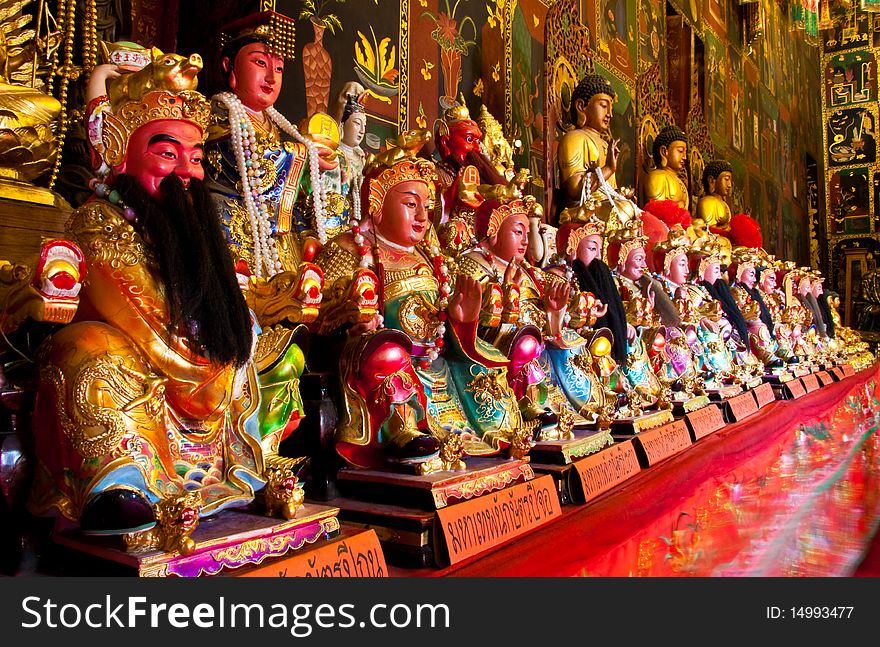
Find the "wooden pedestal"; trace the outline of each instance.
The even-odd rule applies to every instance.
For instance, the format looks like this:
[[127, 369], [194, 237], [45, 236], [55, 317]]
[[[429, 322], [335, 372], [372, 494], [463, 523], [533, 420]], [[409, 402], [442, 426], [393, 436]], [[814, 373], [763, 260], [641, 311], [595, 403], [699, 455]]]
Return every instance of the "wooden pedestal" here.
[[448, 470], [425, 475], [416, 475], [376, 469], [343, 469], [337, 473], [337, 487], [342, 497], [379, 503], [388, 503], [428, 511], [440, 509], [448, 505], [476, 497], [535, 477], [528, 459], [467, 458], [465, 470]]
[[338, 508], [306, 503], [293, 520], [280, 520], [249, 511], [225, 510], [212, 517], [201, 520], [191, 538], [195, 541], [195, 549], [190, 555], [153, 550], [125, 551], [121, 537], [105, 537], [87, 536], [77, 531], [59, 531], [52, 538], [57, 545], [73, 551], [77, 556], [76, 560], [91, 575], [181, 576], [186, 577], [214, 575], [268, 562], [286, 556], [335, 535], [339, 531]]
[[658, 410], [660, 411], [647, 412], [635, 417], [628, 417], [615, 419], [611, 426], [611, 433], [614, 438], [629, 436], [659, 427], [672, 421], [673, 419], [673, 413], [669, 410]]

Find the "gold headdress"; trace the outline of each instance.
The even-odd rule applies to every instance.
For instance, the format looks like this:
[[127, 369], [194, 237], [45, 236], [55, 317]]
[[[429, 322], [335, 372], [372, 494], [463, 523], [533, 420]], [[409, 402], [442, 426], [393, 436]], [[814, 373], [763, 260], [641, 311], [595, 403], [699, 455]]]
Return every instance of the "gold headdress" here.
[[104, 149], [103, 158], [110, 167], [119, 166], [125, 160], [128, 143], [131, 136], [138, 128], [150, 122], [160, 120], [176, 120], [192, 122], [202, 130], [203, 138], [207, 136], [207, 129], [211, 115], [210, 103], [202, 94], [196, 91], [186, 90], [177, 92], [166, 90], [156, 90], [146, 93], [143, 97], [127, 99], [119, 105], [112, 106], [112, 112], [105, 113], [102, 134]]
[[390, 189], [399, 184], [408, 181], [418, 181], [425, 182], [433, 194], [437, 178], [435, 164], [427, 159], [415, 157], [404, 157], [390, 166], [383, 167], [379, 165], [374, 165], [365, 169], [365, 182], [368, 182], [368, 213], [372, 215], [380, 211], [387, 193]]
[[[530, 195], [526, 195], [519, 199], [515, 199], [509, 202], [500, 204], [492, 205], [492, 201], [485, 201], [486, 209], [491, 209], [488, 218], [485, 235], [490, 237], [495, 235], [498, 231], [502, 223], [509, 217], [516, 215], [524, 215], [528, 217], [535, 207], [537, 203], [534, 197]], [[480, 209], [475, 217], [476, 221], [481, 220], [480, 213]], [[475, 222], [475, 226], [479, 236], [481, 227]]]
[[597, 219], [592, 219], [583, 225], [569, 230], [566, 248], [566, 255], [571, 256], [575, 254], [580, 243], [586, 237], [591, 235], [602, 236], [605, 230], [605, 223]]
[[220, 36], [220, 43], [221, 49], [231, 42], [240, 38], [252, 37], [266, 43], [270, 53], [285, 59], [295, 59], [295, 20], [287, 16], [273, 11], [266, 11], [247, 16], [225, 26]]
[[713, 250], [712, 252], [702, 257], [697, 268], [697, 280], [702, 280], [705, 271], [710, 264], [714, 262], [721, 264], [723, 263], [723, 259], [719, 253]]
[[661, 254], [663, 255], [662, 270], [664, 274], [668, 274], [672, 263], [675, 258], [680, 255], [688, 255], [692, 248], [692, 241], [684, 229], [681, 224], [675, 224], [669, 231], [666, 240], [660, 243], [655, 246], [655, 258]]
[[761, 259], [754, 248], [739, 246], [733, 249], [731, 255], [734, 276], [732, 278], [739, 282], [742, 273], [748, 269], [756, 269]]
[[444, 111], [443, 117], [436, 121], [436, 135], [439, 136], [449, 135], [450, 126], [464, 122], [476, 124], [471, 117], [462, 92], [460, 102], [456, 102]]
[[614, 232], [609, 240], [606, 252], [606, 260], [610, 264], [620, 268], [625, 264], [627, 258], [632, 251], [636, 249], [645, 247], [649, 241], [648, 237], [643, 234], [640, 220], [633, 220], [628, 222], [625, 226], [618, 229]]
[[505, 138], [501, 125], [488, 110], [485, 105], [481, 105], [480, 112], [477, 122], [478, 126], [483, 134], [483, 142], [490, 160], [500, 174], [505, 176], [508, 180], [512, 179], [514, 173], [513, 148], [509, 141]]

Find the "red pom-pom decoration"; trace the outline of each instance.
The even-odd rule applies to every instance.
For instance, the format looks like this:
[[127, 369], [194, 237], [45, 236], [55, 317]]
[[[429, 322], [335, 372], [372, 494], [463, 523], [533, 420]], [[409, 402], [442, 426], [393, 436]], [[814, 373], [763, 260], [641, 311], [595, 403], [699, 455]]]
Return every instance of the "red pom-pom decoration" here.
[[733, 246], [742, 246], [752, 248], [761, 248], [763, 243], [760, 226], [756, 220], [749, 215], [744, 213], [738, 213], [731, 217], [730, 224], [730, 231], [725, 233], [729, 238]]
[[689, 211], [680, 207], [675, 201], [669, 200], [651, 200], [643, 209], [652, 214], [658, 218], [669, 227], [679, 224], [686, 230], [691, 224], [691, 216]]

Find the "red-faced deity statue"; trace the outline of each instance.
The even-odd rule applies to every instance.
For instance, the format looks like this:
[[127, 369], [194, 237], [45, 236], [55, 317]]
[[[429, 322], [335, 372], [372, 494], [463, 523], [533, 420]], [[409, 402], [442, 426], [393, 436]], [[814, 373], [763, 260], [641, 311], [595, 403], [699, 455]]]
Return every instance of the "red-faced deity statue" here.
[[267, 44], [260, 42], [254, 42], [242, 47], [236, 55], [234, 61], [223, 59], [222, 64], [228, 75], [228, 83], [230, 88], [248, 109], [255, 112], [260, 112], [274, 105], [280, 94], [284, 69], [284, 59], [270, 53]]
[[197, 125], [191, 122], [179, 120], [162, 120], [149, 122], [135, 131], [129, 141], [125, 161], [116, 169], [117, 173], [125, 173], [138, 179], [151, 196], [155, 198], [159, 198], [159, 185], [168, 175], [175, 173], [182, 181], [184, 186], [188, 186], [190, 178], [195, 178], [200, 180], [204, 178], [202, 138], [202, 131]]
[[470, 120], [465, 120], [451, 123], [448, 134], [438, 136], [438, 145], [443, 159], [452, 159], [460, 166], [465, 164], [466, 160], [470, 154], [479, 152], [482, 133], [476, 123]]

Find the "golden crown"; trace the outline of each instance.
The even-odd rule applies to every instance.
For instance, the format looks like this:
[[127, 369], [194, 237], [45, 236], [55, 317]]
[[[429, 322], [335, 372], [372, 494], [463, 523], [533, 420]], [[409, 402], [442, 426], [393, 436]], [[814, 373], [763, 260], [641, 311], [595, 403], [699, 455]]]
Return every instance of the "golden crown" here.
[[668, 274], [673, 260], [678, 256], [683, 254], [687, 255], [692, 247], [692, 241], [680, 223], [675, 225], [669, 229], [666, 240], [659, 243], [655, 246], [655, 251], [660, 252], [664, 254], [663, 271]]
[[104, 119], [102, 138], [105, 149], [104, 158], [107, 164], [112, 167], [122, 164], [125, 160], [128, 142], [132, 134], [139, 128], [147, 123], [159, 120], [176, 120], [192, 122], [202, 130], [204, 141], [211, 116], [210, 102], [199, 92], [188, 90], [176, 92], [164, 90], [147, 92], [141, 99], [128, 101], [113, 107], [113, 112], [108, 112]]
[[497, 233], [502, 223], [509, 217], [516, 215], [524, 215], [529, 216], [536, 204], [535, 198], [529, 194], [520, 199], [516, 199], [493, 208], [492, 212], [489, 218], [487, 229], [487, 236], [491, 237]]
[[736, 265], [735, 274], [736, 280], [740, 280], [742, 273], [748, 269], [752, 268], [756, 268], [759, 263], [762, 259], [755, 249], [742, 246], [738, 246], [732, 250], [731, 255], [732, 263]]
[[288, 16], [272, 11], [266, 11], [247, 16], [224, 27], [220, 35], [220, 47], [222, 48], [232, 40], [249, 36], [254, 36], [265, 42], [271, 54], [286, 59], [295, 59], [295, 20]]
[[640, 220], [633, 220], [628, 222], [626, 226], [616, 230], [609, 242], [619, 244], [618, 255], [617, 259], [607, 259], [618, 266], [618, 268], [622, 266], [631, 252], [636, 249], [645, 247], [649, 241], [648, 237], [643, 234]]
[[576, 253], [577, 248], [582, 240], [588, 236], [592, 235], [603, 236], [605, 229], [605, 223], [597, 219], [593, 219], [585, 224], [570, 231], [566, 247], [566, 255], [571, 256]]
[[374, 215], [380, 211], [388, 191], [396, 185], [409, 181], [418, 181], [425, 182], [432, 191], [437, 179], [436, 169], [434, 163], [426, 159], [413, 157], [400, 160], [393, 165], [378, 172], [377, 176], [369, 178], [369, 214]]
[[714, 262], [721, 264], [723, 259], [717, 252], [713, 251], [702, 258], [698, 266], [697, 273], [697, 280], [702, 280], [705, 271], [710, 264]]

